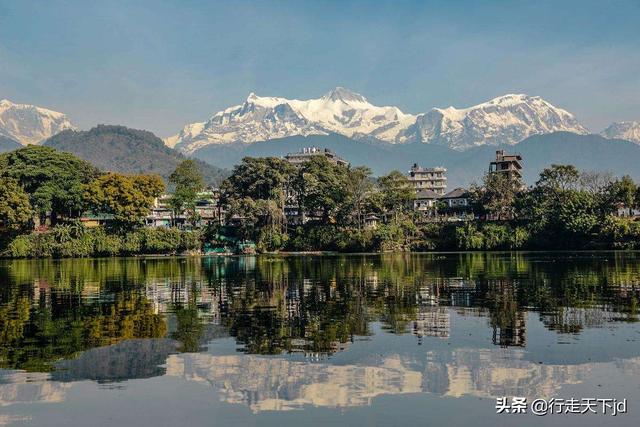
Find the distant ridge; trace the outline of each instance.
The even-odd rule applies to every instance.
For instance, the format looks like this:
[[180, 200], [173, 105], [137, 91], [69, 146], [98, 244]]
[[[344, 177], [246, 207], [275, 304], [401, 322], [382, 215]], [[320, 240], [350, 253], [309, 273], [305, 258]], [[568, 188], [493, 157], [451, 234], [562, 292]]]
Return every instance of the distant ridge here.
[[617, 122], [612, 124], [604, 130], [602, 131], [601, 135], [608, 138], [619, 139], [623, 139], [631, 141], [640, 144], [640, 121], [628, 121], [626, 122]]
[[0, 135], [0, 153], [14, 150], [21, 147], [22, 145], [18, 142], [13, 139]]
[[489, 162], [495, 157], [495, 150], [503, 148], [508, 151], [522, 154], [524, 159], [524, 178], [530, 185], [536, 181], [541, 170], [554, 163], [573, 164], [582, 170], [606, 170], [618, 175], [628, 174], [640, 180], [640, 169], [637, 165], [640, 154], [640, 146], [628, 141], [607, 139], [595, 134], [582, 135], [566, 132], [558, 132], [550, 134], [532, 136], [515, 145], [480, 146], [462, 152], [438, 145], [414, 143], [392, 145], [378, 142], [358, 141], [336, 134], [284, 138], [271, 141], [267, 144], [244, 144], [210, 145], [195, 151], [193, 155], [221, 167], [230, 168], [245, 156], [282, 156], [309, 146], [328, 148], [355, 165], [369, 166], [377, 176], [382, 175], [396, 169], [406, 172], [415, 161], [424, 166], [443, 166], [448, 169], [448, 188], [452, 189], [459, 186], [467, 186], [473, 181], [478, 181], [488, 169]]

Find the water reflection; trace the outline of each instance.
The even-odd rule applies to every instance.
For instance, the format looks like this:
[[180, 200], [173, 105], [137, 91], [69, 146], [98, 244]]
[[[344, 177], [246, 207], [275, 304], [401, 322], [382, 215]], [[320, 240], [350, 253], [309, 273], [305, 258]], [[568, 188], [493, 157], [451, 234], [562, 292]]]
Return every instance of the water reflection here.
[[[332, 408], [370, 405], [381, 394], [428, 393], [440, 396], [552, 396], [561, 386], [580, 383], [595, 370], [611, 369], [637, 376], [640, 371], [637, 319], [640, 290], [640, 255], [632, 253], [477, 254], [384, 255], [319, 257], [268, 257], [181, 259], [117, 259], [3, 262], [0, 266], [0, 369], [0, 406], [31, 402], [64, 402], [67, 390], [76, 382], [88, 380], [102, 384], [163, 376], [210, 385], [224, 402], [247, 404], [253, 411], [297, 409], [309, 405]], [[605, 333], [604, 326], [621, 329], [617, 338]], [[588, 331], [597, 334], [588, 341], [578, 338]]]

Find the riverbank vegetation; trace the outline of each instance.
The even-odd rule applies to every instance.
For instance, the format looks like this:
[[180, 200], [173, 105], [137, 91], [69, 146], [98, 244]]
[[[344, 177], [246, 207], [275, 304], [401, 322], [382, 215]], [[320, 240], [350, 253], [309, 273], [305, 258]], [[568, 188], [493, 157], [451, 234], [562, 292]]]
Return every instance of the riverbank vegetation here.
[[[454, 215], [454, 210], [436, 202], [428, 211], [417, 212], [414, 208], [415, 191], [405, 176], [397, 171], [374, 180], [368, 168], [347, 168], [333, 165], [321, 157], [316, 157], [297, 169], [279, 159], [246, 159], [235, 168], [223, 187], [224, 201], [229, 207], [227, 219], [235, 223], [243, 238], [255, 240], [262, 251], [289, 250], [293, 251], [324, 250], [355, 252], [365, 251], [436, 250], [563, 249], [640, 249], [640, 222], [630, 216], [620, 217], [618, 211], [629, 212], [640, 205], [640, 190], [630, 177], [615, 178], [605, 173], [582, 172], [570, 165], [554, 165], [542, 171], [537, 182], [529, 188], [505, 174], [491, 173], [469, 190], [469, 205], [465, 216]], [[286, 206], [294, 206], [299, 212], [297, 226], [287, 223]], [[368, 222], [365, 218], [374, 218], [375, 222]]]
[[[537, 182], [527, 189], [506, 174], [490, 173], [470, 189], [464, 216], [441, 203], [435, 203], [426, 210], [416, 211], [414, 205], [416, 192], [405, 176], [397, 171], [375, 179], [368, 168], [337, 166], [320, 155], [297, 167], [280, 158], [245, 158], [223, 183], [217, 203], [222, 213], [217, 221], [201, 227], [195, 205], [198, 190], [204, 185], [196, 163], [190, 160], [183, 161], [168, 178], [174, 192], [168, 204], [176, 216], [182, 212], [186, 219], [182, 227], [146, 227], [145, 220], [156, 198], [166, 191], [164, 181], [157, 175], [105, 173], [75, 156], [46, 147], [30, 146], [0, 156], [0, 188], [1, 256], [16, 258], [49, 257], [78, 257], [197, 252], [205, 248], [222, 248], [231, 252], [230, 242], [254, 243], [257, 252], [296, 251], [336, 251], [345, 252], [390, 251], [554, 249], [640, 249], [640, 222], [631, 215], [621, 216], [619, 212], [631, 212], [640, 205], [640, 190], [630, 177], [615, 178], [603, 173], [582, 172], [569, 165], [554, 165], [542, 171]], [[104, 221], [90, 228], [81, 219], [97, 213]]]

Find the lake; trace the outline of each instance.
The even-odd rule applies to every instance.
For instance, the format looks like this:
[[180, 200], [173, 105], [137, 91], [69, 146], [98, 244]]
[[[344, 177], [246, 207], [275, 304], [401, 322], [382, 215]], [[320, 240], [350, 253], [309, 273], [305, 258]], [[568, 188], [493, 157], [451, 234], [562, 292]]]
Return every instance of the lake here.
[[[0, 425], [74, 426], [373, 425], [525, 425], [640, 425], [640, 252], [604, 252], [504, 253], [468, 253], [184, 258], [31, 260], [0, 261]], [[539, 400], [627, 399], [627, 412], [616, 415], [567, 413], [541, 415], [497, 412], [499, 397]]]

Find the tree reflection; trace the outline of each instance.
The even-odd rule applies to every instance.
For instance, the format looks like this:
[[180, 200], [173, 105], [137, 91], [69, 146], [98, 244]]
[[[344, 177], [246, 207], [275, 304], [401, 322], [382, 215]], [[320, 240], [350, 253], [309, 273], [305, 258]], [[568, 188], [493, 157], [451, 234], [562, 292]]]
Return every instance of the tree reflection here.
[[535, 312], [549, 330], [564, 334], [579, 334], [584, 328], [600, 327], [610, 322], [637, 322], [640, 281], [640, 257], [634, 253], [464, 253], [337, 256], [158, 259], [110, 259], [15, 261], [0, 263], [0, 366], [47, 372], [56, 360], [72, 358], [86, 349], [111, 345], [135, 338], [170, 338], [176, 341], [178, 352], [200, 352], [213, 338], [227, 334], [235, 338], [241, 351], [257, 354], [300, 352], [311, 355], [330, 354], [348, 346], [356, 338], [372, 334], [372, 322], [379, 322], [386, 333], [414, 333], [421, 343], [425, 336], [449, 337], [450, 307], [487, 319], [487, 335], [498, 346], [526, 346], [527, 313]]

